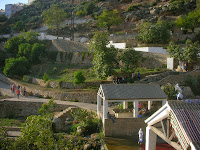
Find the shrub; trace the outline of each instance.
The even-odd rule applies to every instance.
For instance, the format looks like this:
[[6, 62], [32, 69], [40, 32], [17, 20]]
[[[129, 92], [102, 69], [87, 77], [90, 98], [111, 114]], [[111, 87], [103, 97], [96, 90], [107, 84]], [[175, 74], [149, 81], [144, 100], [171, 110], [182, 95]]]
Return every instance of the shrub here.
[[175, 100], [176, 98], [177, 91], [175, 90], [175, 86], [169, 83], [165, 84], [167, 85], [164, 85], [161, 87], [162, 89], [168, 97], [168, 100]]
[[139, 6], [139, 4], [135, 5], [131, 5], [127, 8], [126, 12], [129, 12], [134, 10], [135, 9], [139, 9], [140, 4]]
[[43, 79], [44, 83], [45, 83], [49, 80], [49, 76], [45, 73], [44, 72]]
[[5, 75], [11, 77], [16, 75], [18, 76], [22, 76], [28, 73], [29, 71], [29, 65], [28, 60], [24, 57], [21, 57], [17, 58], [12, 58], [6, 59], [5, 64], [5, 66], [3, 72]]
[[79, 70], [75, 72], [74, 75], [74, 82], [73, 80], [74, 85], [78, 85], [84, 83], [86, 79], [80, 70]]
[[77, 12], [76, 11], [76, 15], [81, 17], [86, 15], [86, 13], [82, 10], [81, 10]]

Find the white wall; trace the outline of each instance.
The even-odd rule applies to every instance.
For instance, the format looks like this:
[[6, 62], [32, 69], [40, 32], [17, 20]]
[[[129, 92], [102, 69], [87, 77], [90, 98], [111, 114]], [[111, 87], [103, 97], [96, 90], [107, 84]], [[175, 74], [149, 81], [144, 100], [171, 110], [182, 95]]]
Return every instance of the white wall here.
[[137, 51], [148, 52], [157, 53], [164, 54], [168, 54], [166, 51], [168, 50], [161, 48], [163, 47], [135, 47], [134, 49]]
[[112, 46], [115, 48], [121, 49], [125, 49], [126, 47], [126, 43], [113, 43], [113, 41], [109, 41], [111, 42], [107, 45], [107, 47], [111, 47]]

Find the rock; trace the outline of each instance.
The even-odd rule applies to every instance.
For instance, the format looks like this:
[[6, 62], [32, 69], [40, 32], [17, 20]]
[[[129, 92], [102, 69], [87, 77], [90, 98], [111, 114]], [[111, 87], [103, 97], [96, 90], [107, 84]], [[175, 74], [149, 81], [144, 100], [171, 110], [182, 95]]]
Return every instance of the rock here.
[[91, 140], [97, 140], [98, 139], [98, 135], [100, 134], [97, 133], [93, 133], [95, 134], [91, 134]]
[[80, 42], [83, 43], [87, 43], [85, 42], [89, 41], [89, 39], [85, 37], [84, 37], [82, 38], [81, 38]]
[[83, 130], [81, 126], [78, 126], [77, 129], [77, 133], [78, 133], [82, 134], [83, 132]]
[[91, 148], [91, 144], [88, 143], [84, 145], [84, 150], [90, 149]]

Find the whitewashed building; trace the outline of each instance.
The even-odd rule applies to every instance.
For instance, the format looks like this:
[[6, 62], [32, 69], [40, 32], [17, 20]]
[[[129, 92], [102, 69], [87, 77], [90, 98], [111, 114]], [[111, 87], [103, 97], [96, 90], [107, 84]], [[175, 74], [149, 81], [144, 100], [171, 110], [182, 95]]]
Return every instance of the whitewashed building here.
[[24, 4], [22, 3], [19, 3], [15, 4], [6, 4], [5, 7], [5, 13], [6, 17], [10, 18], [12, 15], [23, 9]]
[[5, 14], [5, 10], [1, 9], [0, 10], [0, 15], [1, 15]]

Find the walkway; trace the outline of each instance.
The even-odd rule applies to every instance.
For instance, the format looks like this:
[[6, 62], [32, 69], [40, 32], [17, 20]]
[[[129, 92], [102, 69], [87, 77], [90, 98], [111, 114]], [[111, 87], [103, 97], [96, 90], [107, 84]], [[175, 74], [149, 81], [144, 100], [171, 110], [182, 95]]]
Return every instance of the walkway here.
[[[4, 83], [0, 81], [0, 93], [2, 93], [2, 95], [7, 95], [11, 97], [12, 98], [6, 98], [2, 100], [17, 101], [22, 101], [39, 102], [44, 102], [48, 103], [49, 99], [40, 98], [34, 97], [22, 97], [21, 95], [20, 99], [17, 99], [16, 95], [13, 95], [13, 94], [10, 89], [10, 86], [9, 85]], [[84, 109], [95, 112], [97, 111], [97, 105], [95, 104], [88, 103], [76, 102], [64, 101], [58, 100], [54, 100], [55, 103], [64, 105], [73, 106], [74, 106]], [[108, 110], [112, 110], [110, 107]], [[102, 111], [101, 112], [102, 114]]]

